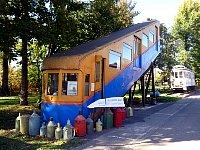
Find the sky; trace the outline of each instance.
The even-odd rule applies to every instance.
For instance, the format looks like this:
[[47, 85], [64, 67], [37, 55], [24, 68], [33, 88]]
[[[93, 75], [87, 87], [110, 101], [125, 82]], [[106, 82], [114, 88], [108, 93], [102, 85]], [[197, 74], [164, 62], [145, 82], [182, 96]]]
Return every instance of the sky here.
[[164, 23], [169, 29], [173, 24], [174, 18], [176, 15], [178, 11], [179, 6], [183, 3], [183, 0], [132, 0], [132, 1], [137, 3], [135, 9], [135, 10], [140, 12], [140, 14], [134, 18], [134, 23], [137, 23], [145, 21], [149, 18], [155, 19], [159, 21], [161, 22], [159, 23]]

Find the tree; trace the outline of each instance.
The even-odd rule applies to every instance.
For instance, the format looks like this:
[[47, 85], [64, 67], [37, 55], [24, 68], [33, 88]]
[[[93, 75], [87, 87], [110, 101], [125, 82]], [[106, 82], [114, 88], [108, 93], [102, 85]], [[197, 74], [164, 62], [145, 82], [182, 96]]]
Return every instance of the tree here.
[[8, 64], [9, 60], [13, 59], [14, 56], [13, 55], [12, 50], [16, 41], [14, 37], [14, 28], [13, 15], [13, 11], [11, 7], [11, 3], [6, 1], [0, 1], [0, 29], [1, 27], [0, 34], [0, 51], [4, 52], [3, 53], [3, 70], [2, 85], [1, 92], [3, 96], [9, 95], [8, 82]]
[[96, 33], [93, 33], [93, 39], [95, 39], [109, 34], [113, 32], [129, 26], [132, 25], [133, 21], [133, 18], [139, 13], [136, 11], [134, 11], [135, 3], [132, 5], [130, 1], [130, 3], [126, 3], [125, 1], [113, 0], [103, 0], [105, 1], [99, 0], [93, 0], [95, 1], [91, 2], [91, 12], [93, 20], [90, 25], [90, 28]]
[[[160, 27], [160, 48], [161, 52], [158, 56], [155, 63], [157, 67], [164, 71], [162, 74], [165, 78], [169, 79], [170, 72], [172, 68], [176, 63], [176, 59], [175, 58], [177, 50], [176, 44], [177, 44], [174, 40], [174, 39], [171, 33], [170, 34], [167, 28], [164, 24], [161, 24]], [[170, 81], [171, 80], [168, 80], [168, 84]]]
[[179, 62], [184, 64], [184, 65], [188, 66], [192, 69], [195, 70], [199, 77], [200, 77], [199, 65], [200, 63], [200, 56], [199, 52], [200, 44], [200, 39], [199, 41], [200, 33], [199, 29], [200, 27], [200, 2], [197, 0], [185, 0], [180, 6], [177, 15], [176, 15], [174, 24], [173, 29], [173, 34], [177, 41], [178, 40], [179, 40], [181, 44], [179, 46]]
[[14, 21], [16, 25], [15, 31], [18, 38], [18, 39], [22, 41], [22, 48], [20, 53], [22, 57], [22, 75], [21, 82], [20, 101], [20, 105], [28, 105], [28, 99], [27, 101], [28, 91], [28, 82], [27, 78], [28, 70], [27, 68], [28, 64], [28, 57], [27, 53], [28, 51], [27, 46], [28, 48], [28, 42], [34, 38], [35, 36], [35, 29], [37, 29], [37, 22], [36, 24], [37, 16], [36, 11], [35, 11], [38, 5], [37, 6], [37, 1], [33, 0], [12, 0], [11, 3], [12, 8], [14, 11]]
[[43, 59], [46, 57], [48, 50], [47, 52], [47, 47], [43, 46], [38, 46], [38, 41], [34, 41], [29, 47], [30, 52], [29, 57], [28, 73], [29, 89], [33, 91], [37, 91], [40, 95], [41, 93], [42, 80], [41, 78], [42, 74], [41, 70], [42, 64]]

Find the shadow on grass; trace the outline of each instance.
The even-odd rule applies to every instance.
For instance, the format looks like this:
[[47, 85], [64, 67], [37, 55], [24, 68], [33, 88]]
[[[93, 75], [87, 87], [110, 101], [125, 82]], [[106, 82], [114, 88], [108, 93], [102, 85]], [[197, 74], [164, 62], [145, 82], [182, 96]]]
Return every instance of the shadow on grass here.
[[31, 145], [19, 140], [8, 138], [4, 137], [0, 137], [0, 150], [9, 150], [14, 149], [12, 150], [24, 149], [22, 148], [26, 149], [30, 149], [29, 148]]
[[[68, 149], [76, 147], [84, 143], [82, 142], [84, 141], [76, 140], [76, 139], [68, 141], [51, 139], [43, 138], [38, 136], [34, 137], [30, 137], [26, 135], [23, 135], [17, 132], [15, 132], [12, 137], [9, 133], [7, 136], [9, 137], [1, 136], [0, 137], [0, 150], [19, 150], [17, 149], [24, 150], [22, 149], [26, 150], [45, 149]], [[12, 135], [12, 132], [11, 133]]]

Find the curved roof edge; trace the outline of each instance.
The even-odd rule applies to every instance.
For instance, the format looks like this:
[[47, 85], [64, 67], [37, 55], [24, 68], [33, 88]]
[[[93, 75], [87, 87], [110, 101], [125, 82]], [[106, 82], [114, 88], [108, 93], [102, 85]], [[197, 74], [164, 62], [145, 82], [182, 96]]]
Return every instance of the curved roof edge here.
[[78, 46], [65, 51], [59, 52], [49, 57], [69, 56], [76, 55], [78, 55], [83, 54], [91, 51], [96, 49], [96, 48], [104, 45], [110, 42], [120, 38], [126, 35], [136, 31], [149, 25], [160, 21], [154, 20], [151, 21], [149, 21], [135, 24], [131, 26], [118, 31], [112, 33], [106, 36], [104, 36], [95, 40], [87, 42]]

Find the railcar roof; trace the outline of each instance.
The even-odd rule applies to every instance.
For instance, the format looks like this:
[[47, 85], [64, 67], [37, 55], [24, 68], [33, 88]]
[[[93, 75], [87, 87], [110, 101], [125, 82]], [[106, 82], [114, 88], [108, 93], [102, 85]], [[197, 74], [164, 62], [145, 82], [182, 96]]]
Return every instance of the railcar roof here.
[[53, 55], [52, 56], [52, 57], [63, 56], [67, 56], [78, 55], [86, 53], [90, 51], [95, 50], [95, 48], [102, 46], [108, 43], [126, 35], [133, 32], [143, 28], [147, 26], [148, 26], [153, 23], [158, 22], [157, 20], [152, 20], [154, 21], [149, 21], [141, 23], [136, 24], [129, 27], [112, 33], [108, 35], [97, 39], [80, 45], [71, 49], [57, 53]]

